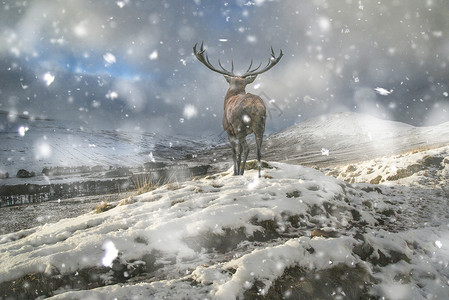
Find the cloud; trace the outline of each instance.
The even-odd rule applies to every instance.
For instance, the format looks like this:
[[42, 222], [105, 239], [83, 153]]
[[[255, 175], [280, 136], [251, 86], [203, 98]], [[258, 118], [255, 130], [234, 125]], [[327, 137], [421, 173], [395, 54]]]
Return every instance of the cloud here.
[[[120, 98], [125, 101], [128, 107], [134, 110], [139, 112], [143, 110], [147, 104], [147, 100], [145, 94], [140, 85], [139, 82], [131, 82], [127, 80], [117, 80], [114, 85], [114, 90], [117, 90], [116, 94], [120, 96]], [[111, 98], [115, 96], [115, 94], [110, 94]]]
[[[38, 0], [0, 6], [0, 75], [3, 81], [0, 95], [3, 99], [0, 109], [43, 115], [54, 114], [61, 117], [118, 126], [132, 118], [135, 122], [144, 124], [149, 117], [163, 118], [172, 131], [182, 134], [202, 133], [205, 123], [211, 124], [207, 129], [219, 134], [222, 130], [220, 121], [227, 85], [222, 76], [208, 70], [191, 55], [193, 45], [204, 40], [211, 62], [217, 65], [218, 58], [227, 68], [234, 59], [237, 73], [245, 71], [250, 61], [266, 63], [271, 51], [270, 46], [285, 53], [279, 64], [266, 73], [259, 75], [255, 84], [246, 89], [256, 94], [264, 93], [276, 101], [276, 111], [267, 122], [267, 132], [275, 131], [311, 117], [342, 109], [381, 114], [400, 121], [421, 125], [438, 110], [434, 105], [444, 102], [443, 92], [449, 91], [447, 70], [449, 66], [448, 45], [444, 23], [449, 7], [438, 2], [411, 0], [406, 5], [398, 2], [339, 2], [322, 0], [306, 2], [292, 1], [242, 1], [208, 4], [196, 1], [181, 6], [171, 2], [139, 1], [91, 1], [85, 0], [51, 1]], [[448, 111], [438, 112], [438, 120], [449, 120]], [[188, 104], [194, 106], [196, 114], [184, 114]], [[46, 80], [41, 79], [44, 73], [54, 76], [54, 81]], [[179, 123], [181, 117], [189, 122]]]

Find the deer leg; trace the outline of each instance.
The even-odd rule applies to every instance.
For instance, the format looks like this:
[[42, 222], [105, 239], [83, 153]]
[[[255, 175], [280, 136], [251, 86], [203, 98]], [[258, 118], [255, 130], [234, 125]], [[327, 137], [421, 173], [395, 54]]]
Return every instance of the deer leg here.
[[234, 167], [234, 175], [238, 175], [239, 169], [239, 164], [237, 161], [237, 151], [239, 150], [239, 146], [238, 141], [235, 137], [229, 136], [229, 140], [231, 145], [232, 151], [232, 155]]
[[240, 168], [242, 161], [242, 145], [239, 140], [238, 142], [237, 140], [238, 146], [237, 163], [237, 174], [235, 175], [240, 175]]
[[258, 168], [259, 178], [261, 177], [261, 152], [263, 136], [259, 137], [256, 137], [257, 157], [258, 164]]
[[243, 153], [243, 159], [242, 164], [240, 168], [240, 175], [243, 175], [244, 173], [247, 157], [248, 157], [249, 149], [246, 139], [246, 137], [244, 138], [239, 140], [241, 147], [241, 149]]

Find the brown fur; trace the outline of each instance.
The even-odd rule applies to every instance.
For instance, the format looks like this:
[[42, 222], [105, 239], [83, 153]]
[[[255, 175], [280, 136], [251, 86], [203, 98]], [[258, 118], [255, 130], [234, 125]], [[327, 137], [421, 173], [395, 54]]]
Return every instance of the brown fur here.
[[[224, 104], [223, 127], [227, 133], [232, 149], [234, 164], [234, 175], [243, 175], [246, 162], [249, 151], [248, 145], [246, 141], [246, 136], [254, 132], [256, 138], [257, 158], [260, 165], [262, 140], [265, 129], [266, 113], [266, 108], [262, 99], [259, 96], [244, 92], [246, 85], [253, 82], [256, 76], [245, 78], [225, 76], [230, 86], [226, 95]], [[259, 168], [259, 177], [260, 175], [260, 166]], [[243, 162], [242, 160], [243, 153]]]

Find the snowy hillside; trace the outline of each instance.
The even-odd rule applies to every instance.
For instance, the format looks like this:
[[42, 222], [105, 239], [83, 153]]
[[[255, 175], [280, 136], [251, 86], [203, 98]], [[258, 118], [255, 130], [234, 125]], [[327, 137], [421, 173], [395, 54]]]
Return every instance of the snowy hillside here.
[[196, 152], [203, 147], [207, 146], [205, 141], [198, 141], [177, 137], [169, 137], [158, 134], [146, 132], [140, 128], [133, 131], [105, 130], [94, 130], [81, 123], [50, 119], [31, 119], [27, 116], [21, 115], [13, 115], [0, 111], [0, 137], [2, 141], [0, 145], [0, 173], [9, 172], [13, 177], [20, 168], [40, 174], [44, 167], [117, 166], [115, 165], [132, 167], [156, 160], [165, 161], [185, 159], [186, 155]]
[[[135, 167], [149, 161], [182, 161], [195, 154], [196, 158], [189, 161], [193, 164], [213, 164], [213, 169], [220, 171], [226, 170], [232, 163], [231, 152], [227, 143], [213, 147], [218, 138], [190, 139], [178, 137], [169, 137], [140, 130], [132, 131], [93, 130], [78, 123], [46, 119], [31, 120], [26, 116], [15, 116], [12, 121], [10, 115], [0, 112], [0, 173], [9, 172], [12, 177], [21, 168], [40, 174], [44, 167], [117, 166]], [[348, 112], [325, 115], [296, 125], [265, 138], [263, 156], [265, 160], [307, 165], [333, 166], [388, 155], [397, 154], [419, 148], [431, 148], [449, 143], [449, 123], [428, 127], [416, 127], [398, 122], [383, 120], [362, 114]], [[250, 158], [255, 156], [254, 145], [251, 145]]]
[[424, 127], [417, 127], [399, 122], [385, 120], [362, 114], [345, 112], [326, 115], [301, 123], [271, 136], [267, 140], [267, 149], [265, 155], [266, 159], [292, 163], [303, 163], [323, 165], [340, 165], [346, 162], [356, 162], [386, 155], [397, 154], [415, 149], [439, 146], [449, 143], [449, 138], [446, 134], [449, 130], [449, 123], [444, 123], [436, 126]]
[[[394, 155], [413, 150], [432, 148], [449, 144], [449, 122], [434, 126], [424, 127], [417, 127], [399, 122], [384, 120], [363, 114], [347, 112], [324, 115], [292, 126], [280, 132], [269, 136], [264, 139], [262, 157], [267, 160], [311, 166], [336, 166], [353, 162], [357, 162], [387, 155]], [[198, 159], [205, 163], [223, 163], [226, 169], [232, 161], [230, 148], [227, 144], [220, 147], [214, 148], [198, 155]], [[255, 158], [254, 143], [252, 143], [249, 158]]]
[[[231, 176], [231, 170], [201, 179], [178, 184], [170, 184], [148, 193], [124, 199], [105, 212], [88, 214], [31, 229], [0, 236], [0, 288], [3, 296], [26, 297], [46, 295], [56, 299], [145, 299], [311, 299], [379, 299], [446, 299], [449, 295], [449, 217], [446, 213], [447, 197], [436, 182], [432, 182], [433, 190], [418, 186], [412, 188], [394, 183], [390, 185], [352, 184], [327, 176], [314, 169], [269, 161], [263, 168], [263, 177], [259, 179], [255, 170], [247, 171], [243, 177]], [[439, 164], [440, 178], [429, 165], [428, 178], [443, 185], [447, 179], [448, 161], [446, 147], [438, 153], [445, 157]], [[439, 217], [432, 222], [419, 216], [423, 208], [418, 205], [426, 193], [433, 196], [427, 200], [427, 211]]]

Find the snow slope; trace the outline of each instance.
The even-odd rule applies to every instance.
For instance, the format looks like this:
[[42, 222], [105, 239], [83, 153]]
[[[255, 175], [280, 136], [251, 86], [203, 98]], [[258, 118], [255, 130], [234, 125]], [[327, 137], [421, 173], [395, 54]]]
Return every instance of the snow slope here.
[[[350, 112], [343, 112], [325, 115], [300, 123], [265, 138], [263, 144], [262, 158], [266, 160], [320, 167], [341, 165], [371, 159], [388, 155], [394, 155], [417, 149], [424, 149], [442, 146], [449, 143], [449, 122], [435, 126], [425, 127], [417, 127], [398, 122], [379, 119], [368, 115]], [[226, 144], [206, 151], [198, 155], [198, 159], [204, 163], [222, 163], [225, 169], [229, 167], [232, 160], [230, 147]], [[251, 142], [249, 158], [255, 158], [255, 146]], [[218, 170], [220, 165], [215, 166]]]
[[12, 115], [0, 110], [0, 169], [0, 173], [10, 172], [10, 176], [14, 176], [19, 169], [25, 169], [39, 174], [44, 167], [60, 167], [101, 166], [105, 167], [114, 166], [122, 166], [135, 167], [154, 160], [165, 161], [184, 159], [186, 155], [196, 152], [200, 149], [207, 146], [206, 141], [202, 140], [187, 139], [179, 137], [169, 137], [137, 129], [133, 131], [115, 130], [94, 130], [81, 123], [50, 119], [32, 119], [27, 116], [19, 115]]
[[[236, 299], [262, 297], [268, 299], [297, 298], [312, 299], [365, 299], [369, 297], [384, 297], [388, 299], [447, 299], [449, 295], [449, 215], [443, 215], [436, 223], [427, 223], [417, 218], [414, 226], [404, 226], [403, 217], [413, 218], [413, 212], [419, 213], [408, 186], [388, 186], [363, 183], [351, 184], [306, 167], [270, 162], [263, 168], [263, 177], [259, 179], [255, 170], [248, 170], [244, 176], [231, 176], [231, 170], [202, 179], [178, 184], [170, 184], [148, 193], [122, 200], [116, 207], [99, 214], [92, 213], [23, 231], [0, 236], [0, 289], [4, 296], [16, 296], [46, 294], [54, 299], [107, 299], [113, 297], [119, 299]], [[435, 199], [446, 204], [447, 198], [441, 194]], [[440, 211], [443, 205], [436, 205], [428, 210]], [[442, 160], [443, 170], [447, 170], [447, 160]], [[448, 148], [444, 148], [440, 152], [444, 156]], [[20, 291], [12, 295], [15, 287]]]
[[[265, 154], [266, 159], [292, 163], [304, 163], [322, 165], [339, 165], [350, 162], [356, 162], [386, 155], [392, 155], [416, 149], [434, 147], [449, 144], [449, 137], [446, 133], [449, 129], [449, 122], [435, 126], [425, 127], [417, 127], [398, 122], [379, 119], [368, 115], [350, 112], [345, 112], [326, 115], [303, 122], [271, 136], [267, 140], [267, 147]], [[321, 149], [327, 149], [327, 153]]]

